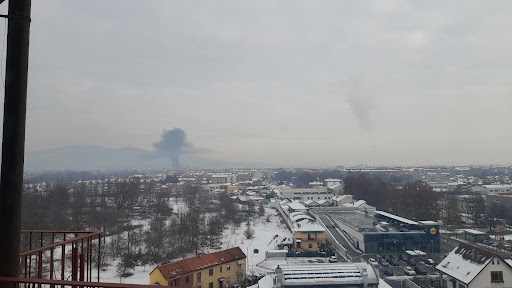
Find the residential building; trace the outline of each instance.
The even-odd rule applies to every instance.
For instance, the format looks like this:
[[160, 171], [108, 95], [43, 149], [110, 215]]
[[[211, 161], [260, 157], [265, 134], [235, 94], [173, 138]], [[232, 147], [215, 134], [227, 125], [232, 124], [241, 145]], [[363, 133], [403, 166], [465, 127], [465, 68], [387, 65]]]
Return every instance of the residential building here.
[[452, 288], [470, 288], [505, 287], [512, 287], [512, 260], [502, 258], [498, 255], [488, 251], [465, 243], [462, 243], [441, 261], [435, 268], [443, 274], [443, 287]]
[[236, 175], [228, 174], [214, 174], [209, 176], [209, 183], [216, 184], [231, 184], [236, 183], [237, 179]]
[[244, 281], [246, 274], [246, 256], [239, 247], [237, 247], [208, 254], [201, 254], [194, 257], [167, 264], [161, 265], [155, 268], [150, 274], [150, 283], [162, 286], [167, 286], [189, 288], [199, 287], [202, 288], [225, 288]]
[[299, 251], [306, 251], [317, 252], [321, 248], [325, 247], [325, 243], [326, 239], [325, 234], [325, 229], [321, 225], [308, 223], [297, 228], [293, 229], [294, 235], [294, 250]]
[[510, 219], [509, 213], [508, 212], [512, 210], [512, 193], [506, 193], [508, 194], [503, 193], [505, 194], [490, 194], [485, 196], [486, 203], [488, 207], [492, 207], [492, 210], [498, 218], [506, 218]]

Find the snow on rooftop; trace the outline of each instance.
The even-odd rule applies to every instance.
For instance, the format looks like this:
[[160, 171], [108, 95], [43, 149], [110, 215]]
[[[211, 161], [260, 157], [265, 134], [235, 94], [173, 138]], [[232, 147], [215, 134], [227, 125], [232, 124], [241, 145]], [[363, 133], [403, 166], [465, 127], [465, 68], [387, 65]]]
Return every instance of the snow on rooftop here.
[[464, 231], [471, 234], [476, 235], [486, 235], [487, 233], [473, 229], [465, 229], [462, 231]]
[[316, 264], [296, 265], [286, 265], [280, 266], [283, 272], [284, 284], [285, 286], [290, 285], [292, 286], [299, 285], [303, 286], [317, 284], [315, 285], [344, 284], [363, 284], [362, 270], [366, 269], [368, 274], [367, 278], [368, 282], [377, 284], [379, 279], [372, 267], [369, 266], [365, 263], [314, 263]]
[[418, 223], [414, 221], [398, 216], [397, 216], [393, 214], [382, 211], [375, 211], [376, 214], [380, 214], [380, 215], [388, 217], [401, 222], [408, 224], [417, 225]]
[[305, 220], [315, 221], [313, 220], [315, 219], [306, 214], [300, 213], [299, 214], [291, 215], [290, 216], [291, 220], [295, 222], [299, 222]]
[[325, 230], [321, 225], [317, 224], [305, 224], [307, 225], [302, 225], [302, 226], [298, 228], [294, 228], [294, 232], [325, 232]]
[[348, 197], [352, 197], [352, 195], [338, 195], [333, 197], [332, 198], [332, 199], [338, 201]]
[[418, 223], [425, 225], [439, 225], [439, 223], [435, 221], [428, 220], [426, 221], [418, 221]]
[[302, 204], [298, 202], [290, 202], [292, 203], [288, 203], [288, 205], [291, 209], [296, 210], [305, 210], [309, 209]]
[[488, 257], [482, 256], [481, 258], [477, 258], [473, 259], [468, 257], [468, 254], [472, 252], [465, 246], [463, 247], [459, 246], [452, 251], [440, 264], [435, 268], [467, 284], [469, 284], [487, 265], [494, 257]]
[[511, 188], [512, 186], [512, 185], [498, 184], [493, 184], [489, 185], [483, 185], [481, 186], [487, 188], [492, 189], [507, 188]]
[[274, 282], [275, 274], [268, 274], [270, 275], [266, 275], [258, 281], [258, 284], [251, 286], [248, 288], [255, 286], [257, 287], [255, 288], [273, 288], [274, 284]]
[[504, 260], [508, 265], [512, 267], [512, 259], [504, 259]]

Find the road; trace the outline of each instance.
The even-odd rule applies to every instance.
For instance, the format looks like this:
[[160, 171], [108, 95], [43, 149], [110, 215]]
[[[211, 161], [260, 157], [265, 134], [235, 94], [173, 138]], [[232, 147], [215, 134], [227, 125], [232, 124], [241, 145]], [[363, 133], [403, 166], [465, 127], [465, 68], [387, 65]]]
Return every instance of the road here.
[[440, 239], [441, 253], [442, 254], [446, 255], [450, 253], [457, 245], [457, 243], [451, 239], [449, 235], [440, 235]]
[[316, 212], [320, 219], [338, 242], [347, 250], [347, 257], [351, 260], [357, 257], [362, 255], [363, 254], [359, 251], [354, 250], [351, 245], [349, 245], [345, 239], [336, 228], [331, 228], [336, 226], [335, 225], [329, 217], [324, 213], [320, 212]]

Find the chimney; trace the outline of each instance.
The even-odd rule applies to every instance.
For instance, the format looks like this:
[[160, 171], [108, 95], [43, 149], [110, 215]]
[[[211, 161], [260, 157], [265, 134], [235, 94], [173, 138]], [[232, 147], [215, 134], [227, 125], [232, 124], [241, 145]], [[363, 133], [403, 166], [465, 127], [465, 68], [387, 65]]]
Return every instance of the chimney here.
[[282, 268], [278, 265], [276, 269], [275, 270], [276, 275], [276, 279], [274, 287], [276, 288], [280, 288], [283, 287], [283, 275]]

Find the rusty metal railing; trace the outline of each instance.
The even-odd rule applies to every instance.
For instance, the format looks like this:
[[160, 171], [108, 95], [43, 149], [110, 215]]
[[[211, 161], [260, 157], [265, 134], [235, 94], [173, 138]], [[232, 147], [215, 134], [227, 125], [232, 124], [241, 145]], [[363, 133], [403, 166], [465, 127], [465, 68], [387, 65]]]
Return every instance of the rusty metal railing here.
[[28, 278], [22, 278], [0, 277], [0, 287], [8, 286], [15, 287], [17, 286], [23, 288], [39, 287], [44, 288], [56, 288], [54, 287], [63, 288], [67, 287], [76, 288], [84, 288], [88, 287], [93, 288], [155, 288], [155, 285], [145, 285], [133, 284], [113, 283], [95, 282], [79, 281], [55, 280], [46, 279]]
[[[21, 270], [19, 279], [34, 281], [34, 279], [49, 280], [65, 280], [93, 282], [93, 274], [95, 274], [96, 281], [100, 281], [101, 254], [101, 232], [85, 231], [59, 231], [37, 230], [27, 230], [22, 232], [22, 251], [20, 255]], [[95, 269], [97, 273], [93, 273], [93, 264], [96, 264]]]

